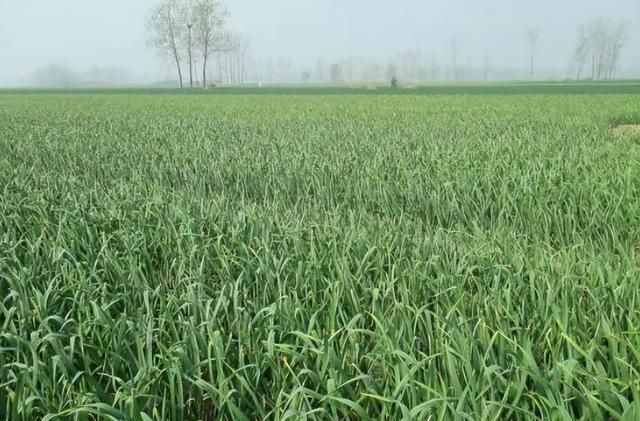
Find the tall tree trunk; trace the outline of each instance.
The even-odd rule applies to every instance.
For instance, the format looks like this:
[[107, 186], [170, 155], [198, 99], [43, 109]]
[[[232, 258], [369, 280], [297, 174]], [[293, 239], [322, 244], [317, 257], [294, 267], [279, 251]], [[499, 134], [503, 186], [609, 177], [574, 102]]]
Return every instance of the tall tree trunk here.
[[171, 14], [169, 9], [167, 12], [167, 19], [170, 24], [169, 29], [170, 29], [171, 45], [178, 73], [179, 81], [179, 86], [181, 90], [183, 87], [183, 80], [178, 51], [175, 34], [174, 30], [173, 21]]
[[189, 81], [190, 87], [192, 90], [193, 86], [193, 72], [192, 67], [193, 69], [192, 50], [191, 42], [192, 24], [190, 23], [186, 26], [188, 26], [188, 47], [189, 69]]
[[177, 49], [177, 47], [174, 40], [173, 45], [173, 49], [174, 57], [176, 64], [178, 74], [179, 78], [179, 86], [182, 90], [183, 86], [183, 79], [182, 74], [179, 57]]
[[207, 88], [206, 70], [207, 66], [207, 57], [205, 54], [203, 58], [202, 76], [203, 84], [203, 88]]
[[609, 80], [613, 80], [614, 79], [615, 71], [615, 64], [616, 63], [612, 62], [608, 74], [608, 78]]
[[244, 55], [242, 59], [241, 70], [241, 83], [244, 83], [245, 81], [245, 60]]
[[530, 60], [530, 78], [533, 79], [534, 77], [534, 53], [532, 48], [532, 50]]
[[597, 72], [597, 79], [601, 81], [602, 73], [603, 62], [603, 58], [604, 57], [600, 56], [598, 61]]
[[207, 87], [206, 71], [207, 65], [207, 60], [209, 52], [208, 51], [208, 43], [209, 42], [205, 41], [204, 46], [203, 56], [202, 77], [203, 84], [202, 86], [205, 90]]
[[615, 75], [615, 71], [618, 60], [618, 57], [617, 46], [616, 46], [614, 51], [610, 60], [610, 67], [608, 73], [608, 78], [612, 80], [614, 79]]
[[457, 42], [455, 38], [452, 41], [452, 55], [453, 77], [456, 82], [458, 79], [457, 58]]
[[576, 76], [576, 80], [580, 80], [584, 70], [586, 59], [587, 61], [587, 57], [583, 56], [582, 57], [578, 59], [577, 65]]
[[534, 79], [534, 70], [535, 50], [535, 40], [531, 39], [530, 52], [530, 79]]

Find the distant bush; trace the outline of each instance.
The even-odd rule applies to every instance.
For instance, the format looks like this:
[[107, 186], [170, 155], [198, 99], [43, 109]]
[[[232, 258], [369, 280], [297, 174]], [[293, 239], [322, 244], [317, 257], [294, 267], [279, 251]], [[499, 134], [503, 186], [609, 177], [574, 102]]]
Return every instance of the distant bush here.
[[393, 88], [397, 88], [398, 86], [398, 81], [396, 77], [392, 77], [391, 82], [391, 87]]
[[51, 64], [46, 66], [38, 68], [29, 75], [29, 80], [30, 84], [37, 87], [54, 88], [71, 88], [76, 87], [81, 83], [81, 79], [78, 74], [71, 69], [65, 66], [56, 64]]

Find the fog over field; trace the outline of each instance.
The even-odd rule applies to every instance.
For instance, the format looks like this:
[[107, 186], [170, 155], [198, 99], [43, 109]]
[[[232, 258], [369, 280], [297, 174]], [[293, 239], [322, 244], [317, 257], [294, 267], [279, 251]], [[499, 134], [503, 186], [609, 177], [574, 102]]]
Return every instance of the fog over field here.
[[[241, 35], [248, 45], [246, 82], [298, 82], [303, 78], [322, 83], [321, 71], [333, 63], [340, 63], [344, 69], [344, 82], [354, 82], [383, 77], [384, 69], [376, 78], [367, 68], [377, 63], [385, 69], [392, 61], [399, 66], [409, 53], [419, 58], [424, 64], [424, 81], [452, 79], [453, 44], [461, 80], [504, 80], [528, 78], [530, 54], [526, 33], [535, 27], [539, 32], [535, 55], [535, 79], [564, 79], [573, 75], [573, 56], [578, 36], [578, 27], [594, 18], [603, 17], [627, 23], [627, 36], [615, 77], [640, 77], [640, 3], [636, 0], [580, 0], [515, 2], [511, 0], [453, 1], [402, 0], [398, 1], [366, 0], [227, 0], [225, 4], [229, 12], [228, 29]], [[146, 83], [176, 79], [171, 61], [159, 59], [155, 51], [147, 46], [146, 23], [153, 0], [0, 0], [0, 84], [30, 84], [38, 73], [46, 72], [52, 65], [72, 71], [86, 79], [118, 83], [127, 82]]]

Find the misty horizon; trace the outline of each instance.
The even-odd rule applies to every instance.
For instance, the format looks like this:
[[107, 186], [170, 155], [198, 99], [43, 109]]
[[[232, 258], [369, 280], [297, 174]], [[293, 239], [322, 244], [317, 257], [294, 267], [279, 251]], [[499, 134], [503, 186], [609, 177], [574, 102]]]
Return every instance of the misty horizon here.
[[[264, 81], [268, 70], [278, 74], [267, 82], [299, 82], [305, 72], [313, 82], [334, 63], [358, 63], [344, 81], [366, 80], [365, 67], [394, 65], [409, 53], [422, 57], [423, 63], [435, 63], [442, 74], [441, 80], [452, 79], [445, 74], [451, 66], [451, 42], [456, 39], [458, 65], [468, 72], [460, 79], [481, 80], [484, 67], [491, 66], [491, 80], [527, 78], [529, 55], [525, 33], [528, 28], [539, 28], [540, 34], [536, 50], [536, 79], [561, 79], [571, 76], [572, 56], [576, 43], [578, 26], [594, 18], [606, 17], [627, 22], [629, 31], [627, 44], [622, 51], [617, 74], [619, 78], [640, 77], [640, 2], [629, 0], [602, 2], [569, 0], [561, 4], [548, 0], [526, 5], [517, 5], [504, 0], [490, 0], [481, 4], [469, 1], [431, 2], [408, 0], [399, 4], [378, 0], [354, 0], [347, 2], [335, 0], [300, 1], [280, 0], [259, 3], [254, 0], [236, 0], [224, 2], [229, 11], [228, 28], [248, 39], [249, 82]], [[84, 81], [98, 80], [109, 83], [152, 83], [175, 80], [172, 62], [160, 59], [157, 53], [147, 45], [147, 19], [154, 0], [100, 2], [96, 0], [64, 0], [56, 3], [39, 0], [20, 1], [0, 0], [0, 85], [27, 85], [36, 83], [38, 72], [46, 74], [48, 68], [65, 69]], [[367, 74], [370, 80], [384, 79], [382, 69], [376, 77]]]

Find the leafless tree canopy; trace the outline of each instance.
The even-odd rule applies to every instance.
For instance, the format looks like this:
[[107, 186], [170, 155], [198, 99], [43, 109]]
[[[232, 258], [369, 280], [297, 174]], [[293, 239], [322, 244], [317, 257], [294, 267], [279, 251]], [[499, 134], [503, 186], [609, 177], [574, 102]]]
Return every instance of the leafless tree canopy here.
[[585, 69], [590, 63], [591, 71], [589, 78], [593, 80], [607, 80], [614, 79], [622, 50], [627, 40], [629, 28], [627, 22], [604, 18], [598, 18], [590, 21], [586, 24], [579, 27], [578, 31], [578, 35], [573, 57], [576, 73], [576, 79], [581, 79]]
[[248, 51], [250, 44], [248, 39], [240, 33], [228, 33], [223, 44], [224, 48], [219, 51], [218, 59], [219, 65], [219, 73], [218, 77], [221, 82], [228, 83], [244, 83], [246, 80], [246, 71], [248, 55]]
[[183, 88], [183, 79], [181, 67], [181, 53], [185, 36], [186, 9], [184, 4], [178, 0], [161, 0], [151, 9], [147, 27], [148, 31], [148, 44], [159, 52], [160, 55], [171, 58], [175, 62], [180, 87]]
[[207, 85], [208, 60], [212, 55], [222, 53], [231, 49], [230, 36], [225, 28], [227, 12], [224, 6], [218, 0], [196, 0], [192, 7], [192, 11], [194, 32], [194, 40], [202, 60], [202, 83], [205, 88]]
[[148, 26], [148, 43], [161, 54], [170, 57], [175, 64], [180, 87], [184, 85], [183, 81], [182, 66], [186, 60], [189, 72], [189, 86], [194, 87], [193, 68], [201, 65], [202, 86], [207, 88], [209, 77], [209, 62], [212, 56], [217, 56], [219, 68], [219, 81], [241, 82], [244, 80], [245, 64], [248, 48], [248, 41], [238, 34], [231, 34], [225, 27], [228, 12], [219, 0], [160, 0], [151, 8]]
[[533, 78], [535, 73], [535, 56], [537, 43], [540, 35], [540, 31], [539, 28], [528, 28], [526, 35], [528, 43], [530, 55], [530, 77]]
[[[249, 57], [250, 40], [244, 35], [227, 29], [228, 12], [221, 0], [157, 0], [150, 12], [148, 26], [148, 43], [164, 57], [170, 60], [174, 65], [180, 87], [184, 84], [183, 68], [188, 70], [188, 86], [194, 87], [194, 68], [196, 76], [196, 83], [206, 88], [212, 80], [219, 83], [244, 83], [250, 80], [271, 83], [285, 83], [293, 81], [339, 82], [378, 81], [389, 80], [394, 77], [405, 82], [419, 83], [442, 80], [488, 80], [490, 76], [499, 79], [505, 75], [497, 63], [491, 63], [489, 52], [476, 64], [468, 54], [475, 54], [460, 47], [465, 44], [464, 38], [450, 37], [450, 59], [416, 48], [396, 53], [386, 59], [382, 57], [374, 59], [352, 54], [324, 65], [322, 57], [318, 59], [315, 65], [295, 69], [288, 57], [262, 57], [258, 63]], [[606, 18], [594, 18], [579, 27], [575, 46], [571, 59], [571, 73], [578, 79], [606, 80], [615, 78], [622, 51], [629, 36], [629, 26], [624, 22]], [[524, 32], [529, 59], [527, 71], [530, 78], [536, 77], [547, 50], [539, 48], [540, 32], [539, 27], [531, 27]], [[524, 74], [525, 69], [520, 69], [517, 74]]]

